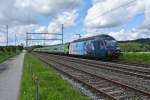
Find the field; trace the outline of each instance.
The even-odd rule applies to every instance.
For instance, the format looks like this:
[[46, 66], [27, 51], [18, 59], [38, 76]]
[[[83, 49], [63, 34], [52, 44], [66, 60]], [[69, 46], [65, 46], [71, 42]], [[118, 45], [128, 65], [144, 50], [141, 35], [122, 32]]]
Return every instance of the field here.
[[15, 56], [17, 53], [13, 53], [9, 54], [11, 53], [7, 54], [7, 53], [3, 55], [0, 55], [0, 63], [6, 60], [11, 57]]
[[0, 47], [0, 62], [2, 62], [8, 59], [9, 58], [14, 56], [18, 54], [22, 49], [20, 49], [17, 47]]
[[119, 44], [121, 48], [122, 54], [119, 59], [121, 62], [137, 63], [144, 64], [150, 64], [150, 39], [136, 39], [138, 40], [123, 41], [119, 41]]
[[137, 40], [123, 41], [119, 41], [119, 44], [121, 48], [122, 52], [149, 52], [150, 50], [150, 39], [137, 39]]
[[63, 80], [61, 78], [53, 69], [49, 68], [43, 63], [38, 59], [31, 55], [32, 54], [27, 53], [25, 57], [24, 66], [23, 72], [21, 85], [20, 94], [19, 100], [35, 100], [36, 98], [36, 87], [35, 80], [38, 79], [39, 81], [39, 100], [87, 100], [88, 98], [84, 96], [81, 95], [78, 91], [73, 89], [73, 88], [70, 84]]
[[126, 62], [133, 63], [146, 64], [150, 64], [150, 52], [123, 52], [119, 59], [121, 62]]

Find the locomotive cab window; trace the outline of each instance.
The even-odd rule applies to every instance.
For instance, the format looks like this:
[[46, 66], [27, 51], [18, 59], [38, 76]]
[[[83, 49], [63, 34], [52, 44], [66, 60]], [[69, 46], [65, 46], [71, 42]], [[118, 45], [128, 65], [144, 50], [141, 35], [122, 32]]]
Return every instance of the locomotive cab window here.
[[99, 43], [100, 48], [105, 48], [105, 45], [104, 41], [98, 41], [98, 45]]
[[105, 41], [108, 47], [109, 46], [113, 46], [117, 44], [117, 41], [113, 40], [105, 40]]

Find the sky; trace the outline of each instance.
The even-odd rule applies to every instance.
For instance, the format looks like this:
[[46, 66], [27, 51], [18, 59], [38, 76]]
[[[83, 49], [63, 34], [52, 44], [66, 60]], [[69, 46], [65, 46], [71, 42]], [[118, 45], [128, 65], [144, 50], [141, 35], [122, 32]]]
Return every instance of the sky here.
[[[1, 0], [0, 3], [0, 45], [6, 45], [6, 25], [10, 26], [9, 27], [9, 45], [15, 45], [15, 33], [17, 38], [17, 44], [23, 43], [25, 46], [26, 33], [28, 32], [33, 33], [31, 32], [44, 33], [49, 33], [49, 35], [45, 35], [46, 39], [60, 38], [60, 36], [51, 35], [57, 33], [61, 33], [61, 25], [64, 24], [64, 42], [69, 42], [79, 38], [79, 33], [82, 38], [102, 34], [107, 34], [113, 37], [118, 41], [123, 40], [132, 40], [140, 38], [150, 38], [150, 0], [112, 0], [97, 0]], [[57, 44], [61, 43], [61, 41], [46, 41], [46, 45], [50, 45]], [[43, 41], [30, 41], [30, 45], [43, 44]], [[30, 35], [29, 38], [44, 38], [44, 35]]]

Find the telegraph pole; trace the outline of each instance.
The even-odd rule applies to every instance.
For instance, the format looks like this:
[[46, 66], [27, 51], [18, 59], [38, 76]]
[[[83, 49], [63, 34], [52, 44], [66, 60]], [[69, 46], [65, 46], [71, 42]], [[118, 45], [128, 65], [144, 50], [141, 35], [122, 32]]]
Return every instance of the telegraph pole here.
[[63, 43], [63, 33], [64, 27], [62, 23], [62, 25], [62, 45]]
[[46, 34], [44, 34], [44, 46], [46, 46], [46, 41], [45, 43], [46, 38]]
[[8, 25], [6, 25], [6, 32], [7, 36], [6, 39], [7, 37], [6, 46], [8, 46]]
[[26, 47], [28, 47], [28, 33], [26, 33]]
[[16, 45], [16, 39], [17, 41], [16, 32], [15, 34], [15, 47]]
[[15, 34], [15, 52], [17, 52], [17, 48], [16, 41], [16, 32]]

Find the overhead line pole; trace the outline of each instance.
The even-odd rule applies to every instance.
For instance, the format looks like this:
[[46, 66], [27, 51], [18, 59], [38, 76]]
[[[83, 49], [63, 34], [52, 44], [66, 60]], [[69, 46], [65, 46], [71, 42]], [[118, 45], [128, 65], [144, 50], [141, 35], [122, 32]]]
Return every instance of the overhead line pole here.
[[[64, 43], [64, 40], [63, 40], [63, 34], [65, 33], [63, 31], [64, 31], [64, 27], [62, 23], [61, 30], [62, 32], [61, 33], [53, 33], [53, 34], [50, 34], [50, 33], [29, 33], [28, 32], [26, 33], [26, 47], [28, 47], [30, 42], [28, 41], [35, 40], [35, 41], [40, 41], [40, 40], [43, 40], [43, 44], [45, 46], [46, 45], [46, 42], [47, 40], [52, 40], [55, 41], [55, 40], [60, 40], [60, 42], [62, 42], [62, 45]], [[29, 36], [28, 35], [30, 35], [30, 34], [33, 35], [34, 34], [34, 35], [37, 34], [37, 35], [39, 34], [39, 35], [44, 34], [44, 37], [39, 39], [38, 38], [34, 38], [32, 39], [32, 38], [29, 38]], [[61, 36], [59, 38], [53, 38], [53, 39], [46, 39], [46, 35], [58, 35]], [[61, 37], [61, 38], [60, 38]]]
[[62, 23], [62, 25], [62, 45], [63, 43], [63, 33], [64, 27]]
[[16, 39], [17, 41], [16, 32], [15, 34], [15, 47], [16, 45]]
[[8, 46], [8, 25], [6, 25], [6, 34], [7, 34], [6, 38], [7, 38], [6, 42], [6, 46]]
[[45, 44], [46, 40], [45, 42], [46, 36], [46, 34], [44, 34], [44, 46], [46, 46], [46, 42]]
[[26, 47], [28, 47], [28, 33], [26, 33]]

